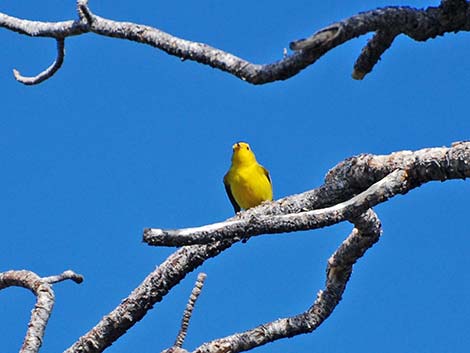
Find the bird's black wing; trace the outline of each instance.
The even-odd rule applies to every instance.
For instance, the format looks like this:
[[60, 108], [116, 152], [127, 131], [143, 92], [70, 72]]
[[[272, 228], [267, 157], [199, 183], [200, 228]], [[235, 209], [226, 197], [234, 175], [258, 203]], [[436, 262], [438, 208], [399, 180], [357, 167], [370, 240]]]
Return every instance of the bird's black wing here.
[[261, 166], [262, 169], [263, 167], [264, 176], [265, 174], [267, 179], [268, 178], [270, 184], [273, 185], [273, 182], [271, 180], [271, 175], [269, 175], [269, 172], [265, 167]]
[[265, 168], [262, 165], [261, 167], [264, 173], [271, 185], [272, 187], [272, 182], [269, 171]]
[[240, 207], [236, 201], [232, 193], [230, 185], [227, 183], [225, 177], [224, 179], [224, 184], [226, 192], [234, 209], [235, 213], [236, 213], [240, 212], [241, 208]]

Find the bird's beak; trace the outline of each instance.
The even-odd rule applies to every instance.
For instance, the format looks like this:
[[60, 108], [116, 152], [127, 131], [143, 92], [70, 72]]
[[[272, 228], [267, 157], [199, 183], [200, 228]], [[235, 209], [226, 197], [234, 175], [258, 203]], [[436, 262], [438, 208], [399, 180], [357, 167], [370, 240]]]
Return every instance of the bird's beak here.
[[233, 150], [236, 150], [240, 148], [240, 144], [239, 143], [235, 143], [232, 147]]

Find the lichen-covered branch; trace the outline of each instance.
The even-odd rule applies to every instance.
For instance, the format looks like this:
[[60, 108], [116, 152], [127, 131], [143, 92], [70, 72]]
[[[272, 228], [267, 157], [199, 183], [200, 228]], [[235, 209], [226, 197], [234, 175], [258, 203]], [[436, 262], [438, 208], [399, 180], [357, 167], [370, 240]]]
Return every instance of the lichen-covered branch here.
[[[470, 30], [470, 13], [468, 2], [464, 0], [443, 0], [440, 6], [421, 9], [406, 7], [388, 7], [361, 13], [331, 25], [315, 33], [309, 38], [292, 42], [290, 46], [295, 52], [275, 62], [266, 64], [255, 64], [224, 51], [205, 44], [179, 38], [153, 27], [134, 23], [113, 21], [93, 14], [88, 5], [88, 0], [77, 0], [78, 21], [44, 22], [24, 20], [0, 13], [0, 27], [26, 35], [48, 37], [59, 39], [91, 32], [100, 35], [129, 40], [151, 46], [183, 59], [192, 60], [229, 73], [252, 84], [263, 84], [275, 81], [288, 79], [314, 63], [326, 53], [335, 47], [364, 34], [371, 32], [378, 33], [362, 52], [352, 76], [361, 80], [377, 62], [381, 55], [391, 44], [395, 35], [404, 34], [417, 41], [424, 41], [442, 34]], [[55, 71], [45, 78], [51, 77]]]
[[373, 210], [369, 210], [352, 221], [355, 226], [352, 232], [330, 258], [327, 265], [327, 275], [325, 289], [318, 292], [315, 302], [308, 310], [298, 315], [273, 321], [259, 326], [253, 329], [201, 345], [192, 353], [209, 353], [226, 352], [235, 353], [249, 350], [279, 339], [286, 338], [314, 331], [333, 311], [340, 301], [351, 274], [353, 265], [379, 239], [381, 232], [381, 224]]
[[28, 328], [20, 353], [37, 353], [41, 346], [43, 340], [45, 329], [54, 305], [55, 299], [51, 284], [69, 279], [73, 280], [77, 283], [83, 282], [83, 277], [71, 271], [66, 271], [60, 275], [42, 278], [30, 271], [22, 270], [18, 271], [8, 271], [0, 274], [0, 290], [8, 287], [15, 286], [26, 288], [30, 290], [36, 295], [37, 299], [35, 306], [31, 313], [31, 317]]

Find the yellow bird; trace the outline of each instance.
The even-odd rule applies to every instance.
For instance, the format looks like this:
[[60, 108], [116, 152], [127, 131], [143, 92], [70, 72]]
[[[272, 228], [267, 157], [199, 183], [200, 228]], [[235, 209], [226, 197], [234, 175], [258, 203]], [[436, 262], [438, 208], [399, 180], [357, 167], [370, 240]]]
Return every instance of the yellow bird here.
[[236, 213], [243, 209], [254, 207], [262, 203], [263, 201], [272, 200], [273, 196], [271, 180], [268, 170], [258, 163], [255, 156], [248, 143], [242, 142], [238, 142], [233, 145], [232, 163], [230, 169], [225, 175], [223, 180], [227, 194], [233, 206]]

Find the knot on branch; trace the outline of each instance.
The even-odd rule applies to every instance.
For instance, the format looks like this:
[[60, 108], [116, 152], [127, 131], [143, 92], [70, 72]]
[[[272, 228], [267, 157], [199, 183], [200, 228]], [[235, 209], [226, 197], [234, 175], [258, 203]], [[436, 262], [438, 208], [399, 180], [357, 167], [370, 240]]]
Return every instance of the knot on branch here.
[[342, 34], [343, 26], [341, 23], [336, 23], [313, 34], [311, 37], [294, 41], [289, 44], [290, 49], [295, 51], [302, 50], [313, 50], [319, 47], [326, 47]]
[[334, 185], [339, 188], [343, 189], [348, 189], [352, 194], [356, 194], [362, 191], [377, 181], [383, 178], [393, 170], [387, 164], [382, 164], [374, 163], [374, 155], [364, 154], [351, 157], [344, 160], [328, 171], [325, 177], [325, 184]]

